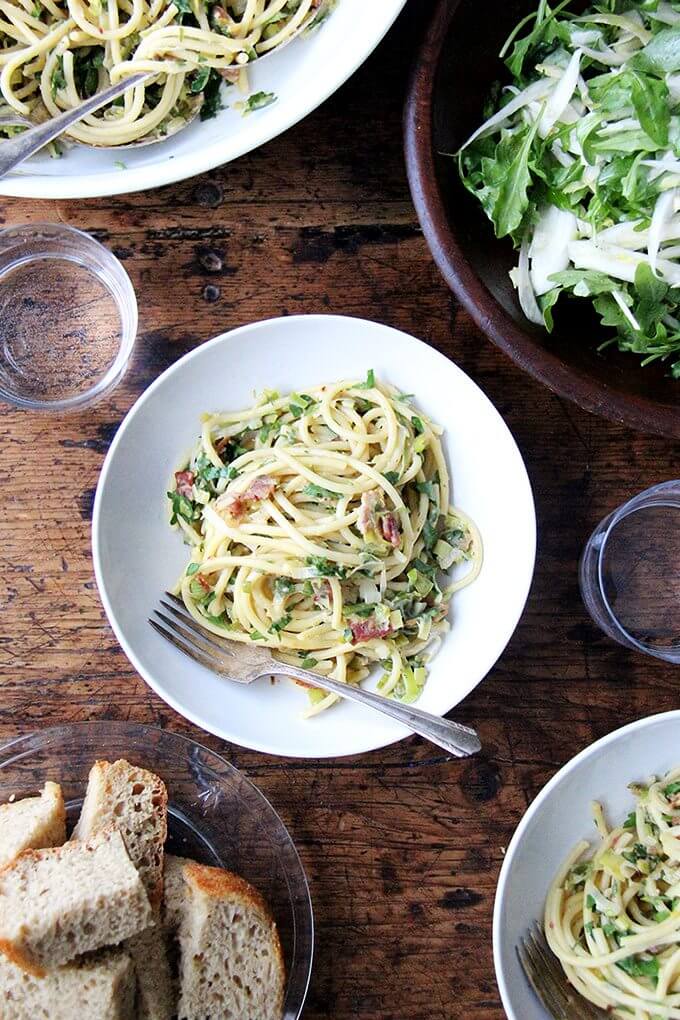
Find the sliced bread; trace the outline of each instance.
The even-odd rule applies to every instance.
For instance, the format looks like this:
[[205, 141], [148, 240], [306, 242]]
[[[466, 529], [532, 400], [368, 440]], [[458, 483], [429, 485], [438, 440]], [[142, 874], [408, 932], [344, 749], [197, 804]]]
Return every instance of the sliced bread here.
[[0, 867], [4, 866], [24, 850], [59, 846], [64, 843], [66, 838], [65, 823], [65, 809], [61, 786], [52, 782], [46, 782], [40, 796], [27, 798], [0, 806]]
[[165, 933], [158, 924], [124, 942], [124, 947], [131, 957], [136, 972], [137, 988], [137, 1020], [170, 1020], [175, 1014], [175, 992], [167, 950]]
[[110, 951], [52, 970], [44, 979], [32, 976], [0, 956], [0, 1020], [74, 1020], [77, 1016], [87, 1020], [135, 1020], [135, 978], [133, 965], [128, 955], [120, 951]]
[[151, 906], [138, 873], [130, 860], [121, 835], [115, 831], [106, 831], [87, 842], [70, 842], [59, 848], [24, 851], [0, 871], [0, 951], [14, 963], [36, 976], [43, 976], [48, 970], [66, 963], [83, 953], [116, 944], [150, 926], [154, 920]]
[[187, 902], [187, 894], [185, 889], [184, 872], [185, 865], [193, 863], [190, 859], [166, 854], [164, 872], [164, 891], [162, 915], [162, 923], [167, 932], [174, 933], [179, 929], [183, 910]]
[[[115, 762], [99, 761], [91, 768], [85, 799], [72, 838], [78, 840], [88, 839], [107, 828], [114, 828], [121, 833], [132, 862], [138, 870], [154, 910], [154, 920], [159, 921], [163, 886], [164, 843], [167, 837], [167, 791], [164, 783], [157, 775], [121, 759]], [[170, 970], [164, 939], [159, 928], [155, 926], [129, 940], [125, 947], [132, 957], [137, 975], [139, 1020], [168, 1020], [173, 1014], [174, 1003]]]
[[285, 974], [281, 945], [276, 926], [261, 895], [241, 878], [227, 871], [190, 862], [183, 866], [184, 890], [187, 903], [182, 907], [179, 932], [180, 952], [180, 994], [178, 1013], [179, 1020], [216, 1020], [225, 1016], [236, 1020], [282, 1020]]
[[153, 773], [122, 760], [111, 763], [98, 760], [90, 771], [87, 790], [80, 817], [72, 835], [73, 840], [86, 840], [109, 827], [117, 829], [123, 837], [131, 860], [138, 870], [152, 906], [160, 906], [162, 895], [164, 843], [167, 837], [167, 790], [162, 780]]

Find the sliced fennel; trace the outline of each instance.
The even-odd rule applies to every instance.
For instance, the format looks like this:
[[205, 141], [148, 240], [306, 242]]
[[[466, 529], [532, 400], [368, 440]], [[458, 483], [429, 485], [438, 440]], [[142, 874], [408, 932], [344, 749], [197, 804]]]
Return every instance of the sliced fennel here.
[[483, 205], [499, 237], [510, 236], [519, 253], [518, 266], [511, 274], [526, 318], [551, 330], [556, 304], [562, 294], [589, 299], [604, 326], [601, 347], [613, 345], [639, 356], [643, 365], [661, 358], [668, 363], [672, 377], [680, 379], [680, 21], [680, 0], [598, 0], [584, 13], [572, 14], [568, 0], [551, 7], [546, 0], [540, 0], [536, 13], [515, 29], [502, 52], [513, 81], [497, 91], [487, 110], [487, 118], [457, 153], [462, 181]]

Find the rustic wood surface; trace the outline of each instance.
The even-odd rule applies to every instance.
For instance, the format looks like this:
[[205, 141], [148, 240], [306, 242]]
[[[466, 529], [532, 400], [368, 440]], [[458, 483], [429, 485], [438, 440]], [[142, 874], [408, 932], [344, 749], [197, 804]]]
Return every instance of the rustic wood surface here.
[[[504, 848], [527, 805], [550, 776], [578, 750], [621, 723], [678, 706], [677, 670], [612, 644], [591, 625], [578, 596], [577, 556], [592, 527], [609, 510], [640, 489], [677, 474], [678, 444], [632, 433], [583, 413], [534, 384], [482, 338], [450, 296], [434, 268], [412, 211], [402, 162], [400, 116], [408, 69], [428, 3], [410, 5], [377, 53], [336, 96], [297, 128], [233, 165], [176, 186], [122, 198], [72, 202], [3, 201], [0, 210], [5, 223], [58, 219], [94, 233], [123, 260], [140, 297], [140, 330], [132, 369], [113, 397], [93, 409], [60, 419], [1, 408], [0, 471], [4, 505], [0, 530], [0, 740], [71, 719], [133, 719], [200, 737], [252, 777], [281, 813], [295, 838], [309, 876], [318, 927], [317, 957], [305, 1018], [343, 1020], [501, 1020], [503, 1013], [494, 979], [491, 948], [492, 905]], [[192, 728], [150, 691], [127, 663], [105, 619], [94, 582], [89, 545], [92, 500], [102, 461], [121, 418], [145, 387], [182, 353], [221, 331], [252, 320], [286, 313], [332, 311], [379, 319], [421, 337], [450, 356], [482, 386], [507, 420], [525, 457], [534, 486], [539, 522], [539, 558], [531, 597], [515, 637], [491, 675], [454, 713], [480, 729], [484, 754], [467, 764], [450, 761], [417, 739], [355, 759], [314, 763], [279, 760], [225, 744]]]

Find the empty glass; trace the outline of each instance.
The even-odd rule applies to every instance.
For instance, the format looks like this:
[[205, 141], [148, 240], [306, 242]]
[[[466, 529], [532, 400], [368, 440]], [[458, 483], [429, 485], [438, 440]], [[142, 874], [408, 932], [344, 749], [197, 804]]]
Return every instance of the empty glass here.
[[120, 381], [130, 358], [137, 329], [137, 307], [135, 293], [127, 273], [115, 256], [88, 234], [62, 224], [31, 224], [0, 229], [0, 399], [27, 409], [61, 411], [80, 408], [101, 397]]
[[680, 663], [680, 480], [673, 480], [655, 486], [641, 493], [606, 517], [593, 532], [582, 554], [579, 570], [579, 579], [584, 602], [594, 621], [612, 638], [622, 644], [669, 662]]

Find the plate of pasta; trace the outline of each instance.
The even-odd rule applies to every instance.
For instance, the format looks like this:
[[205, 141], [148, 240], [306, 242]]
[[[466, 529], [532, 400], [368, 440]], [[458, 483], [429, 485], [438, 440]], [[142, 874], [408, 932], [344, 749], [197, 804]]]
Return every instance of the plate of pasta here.
[[117, 101], [74, 126], [63, 139], [0, 182], [1, 194], [45, 198], [76, 198], [111, 195], [163, 185], [212, 169], [272, 139], [317, 107], [355, 71], [377, 45], [402, 8], [405, 0], [380, 0], [366, 5], [362, 0], [47, 0], [18, 0], [0, 9], [0, 117], [5, 135], [22, 130], [20, 119], [39, 123], [131, 74], [149, 75]]
[[300, 757], [324, 757], [363, 752], [408, 735], [403, 728], [356, 706], [286, 680], [240, 688], [185, 658], [149, 628], [146, 618], [161, 592], [172, 589], [204, 630], [239, 642], [263, 644], [282, 660], [444, 715], [480, 682], [501, 653], [519, 619], [531, 582], [535, 550], [535, 518], [530, 486], [520, 454], [500, 416], [474, 383], [442, 355], [408, 335], [375, 323], [336, 316], [302, 316], [266, 321], [237, 329], [197, 348], [165, 372], [137, 402], [118, 432], [104, 465], [94, 505], [93, 547], [97, 584], [110, 621], [131, 662], [158, 694], [189, 719], [224, 738], [262, 751]]
[[596, 742], [561, 769], [531, 805], [508, 848], [500, 876], [494, 916], [494, 958], [503, 1004], [510, 1020], [552, 1020], [523, 976], [516, 954], [518, 942], [535, 921], [543, 926], [547, 942], [571, 984], [587, 1001], [619, 1020], [632, 1016], [644, 1020], [680, 1018], [680, 757], [679, 753], [680, 712], [675, 711], [637, 721]]

